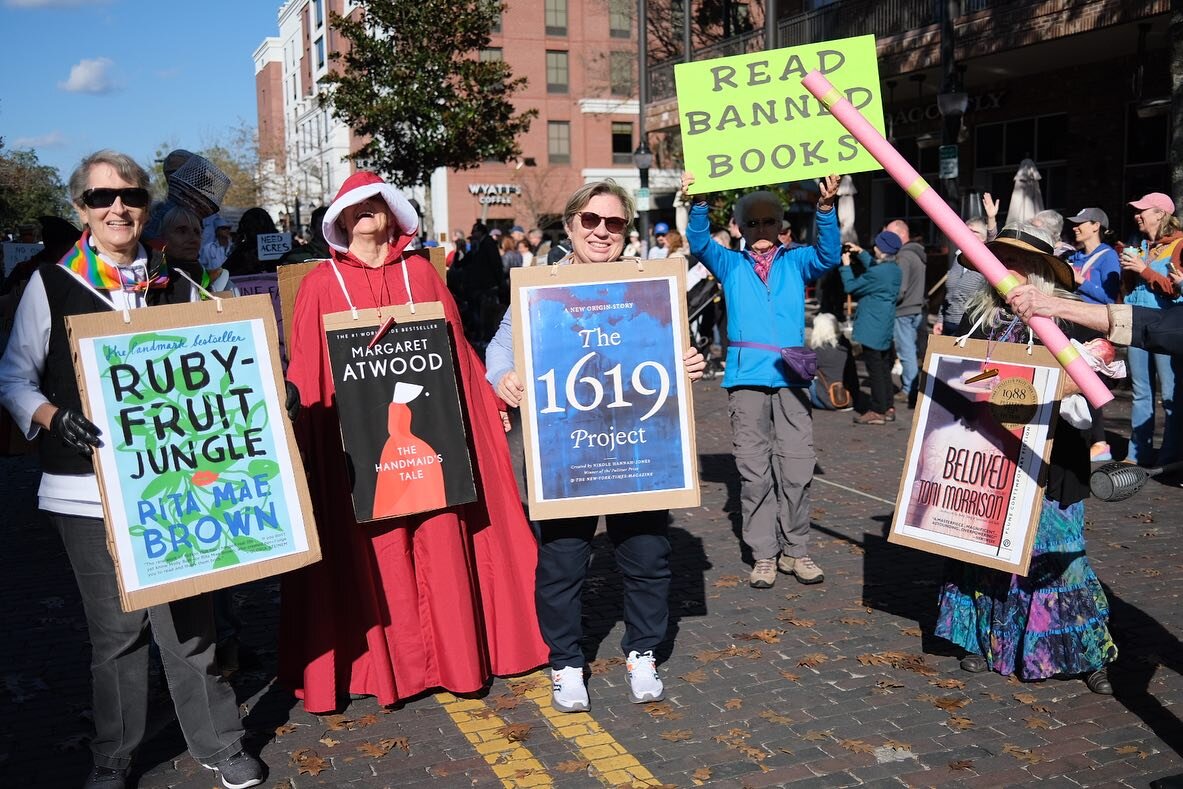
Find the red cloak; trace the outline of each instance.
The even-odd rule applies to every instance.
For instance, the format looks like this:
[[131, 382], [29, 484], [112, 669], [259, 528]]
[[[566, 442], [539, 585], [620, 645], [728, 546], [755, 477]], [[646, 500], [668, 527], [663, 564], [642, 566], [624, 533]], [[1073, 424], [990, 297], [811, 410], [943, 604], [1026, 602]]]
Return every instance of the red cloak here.
[[417, 515], [358, 524], [354, 518], [322, 317], [349, 307], [328, 261], [306, 275], [295, 301], [288, 379], [299, 388], [302, 408], [295, 428], [307, 471], [323, 556], [323, 561], [284, 576], [278, 676], [314, 714], [339, 709], [345, 693], [373, 695], [384, 706], [436, 687], [463, 694], [481, 689], [491, 676], [521, 673], [546, 663], [548, 653], [539, 632], [533, 600], [537, 545], [521, 506], [495, 395], [485, 380], [483, 364], [464, 338], [460, 316], [451, 295], [430, 264], [417, 255], [400, 263], [399, 247], [393, 247], [384, 266], [372, 270], [349, 254], [332, 253], [355, 306], [360, 309], [408, 302], [401, 267], [406, 266], [415, 302], [442, 301], [456, 350], [478, 497], [474, 503]]

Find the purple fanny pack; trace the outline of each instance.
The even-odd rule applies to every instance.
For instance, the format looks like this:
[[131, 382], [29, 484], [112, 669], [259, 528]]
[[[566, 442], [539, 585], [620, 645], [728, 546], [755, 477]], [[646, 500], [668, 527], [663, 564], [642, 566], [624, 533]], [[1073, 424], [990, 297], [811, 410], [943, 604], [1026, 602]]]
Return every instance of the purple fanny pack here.
[[743, 348], [752, 348], [779, 354], [787, 369], [790, 382], [798, 384], [807, 384], [813, 380], [817, 372], [817, 354], [812, 350], [805, 347], [779, 347], [762, 343], [742, 341], [732, 341], [730, 345]]

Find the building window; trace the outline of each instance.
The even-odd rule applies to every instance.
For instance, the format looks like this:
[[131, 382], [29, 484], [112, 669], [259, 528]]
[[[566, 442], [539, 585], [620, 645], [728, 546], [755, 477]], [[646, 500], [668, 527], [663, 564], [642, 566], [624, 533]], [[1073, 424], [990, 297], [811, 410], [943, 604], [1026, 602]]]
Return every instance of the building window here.
[[499, 47], [482, 48], [479, 52], [479, 61], [486, 62], [503, 61], [503, 49]]
[[567, 36], [567, 0], [545, 0], [545, 18], [546, 34], [553, 36]]
[[316, 40], [315, 45], [317, 61], [317, 68], [320, 69], [324, 68], [326, 60], [325, 53], [325, 45], [324, 38], [322, 36]]
[[565, 121], [550, 121], [548, 125], [548, 158], [550, 164], [570, 164], [570, 123]]
[[611, 126], [612, 142], [612, 158], [613, 164], [629, 165], [633, 163], [633, 124], [626, 122], [613, 122]]
[[[1045, 206], [1059, 210], [1067, 207], [1068, 196], [1067, 191], [1066, 142], [1068, 138], [1067, 114], [1056, 114], [981, 125], [976, 128], [974, 184], [1005, 201], [1013, 191], [1015, 172], [1024, 158], [1035, 161], [1041, 177], [1039, 184]], [[1004, 212], [1010, 207], [1003, 205]]]
[[568, 52], [564, 51], [546, 51], [547, 93], [567, 93], [569, 84]]
[[609, 7], [609, 18], [610, 36], [614, 38], [631, 38], [632, 18], [633, 3], [629, 0], [610, 0]]
[[493, 23], [490, 32], [493, 33], [502, 33], [503, 17], [503, 11], [501, 11], [496, 18]]
[[631, 52], [623, 52], [615, 51], [609, 53], [609, 66], [610, 92], [615, 95], [631, 96], [634, 92], [634, 80], [633, 76], [634, 58]]
[[324, 25], [324, 0], [314, 0], [315, 16], [315, 25], [318, 30]]

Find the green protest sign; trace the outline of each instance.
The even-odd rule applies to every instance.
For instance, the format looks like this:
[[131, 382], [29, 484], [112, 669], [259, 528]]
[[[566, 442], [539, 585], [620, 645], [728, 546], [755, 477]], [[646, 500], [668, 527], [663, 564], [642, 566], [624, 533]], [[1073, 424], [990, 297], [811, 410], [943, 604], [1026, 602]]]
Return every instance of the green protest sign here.
[[817, 70], [824, 74], [882, 134], [884, 127], [874, 35], [856, 37], [677, 65], [675, 73], [685, 167], [697, 177], [692, 192], [752, 187], [820, 177], [830, 173], [852, 173], [879, 169], [880, 165], [800, 82], [811, 71]]

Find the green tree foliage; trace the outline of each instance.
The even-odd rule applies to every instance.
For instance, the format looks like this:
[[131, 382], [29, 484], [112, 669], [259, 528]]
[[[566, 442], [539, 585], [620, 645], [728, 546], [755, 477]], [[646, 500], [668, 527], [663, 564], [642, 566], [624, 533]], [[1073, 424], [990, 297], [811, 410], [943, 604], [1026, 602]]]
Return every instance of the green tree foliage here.
[[22, 224], [33, 223], [41, 216], [57, 216], [73, 218], [66, 189], [55, 167], [41, 164], [34, 150], [6, 150], [0, 140], [0, 230], [14, 230]]
[[521, 154], [517, 140], [537, 114], [534, 110], [516, 113], [510, 97], [525, 85], [525, 78], [513, 78], [509, 65], [501, 60], [479, 60], [478, 52], [489, 45], [489, 33], [502, 14], [502, 0], [362, 0], [356, 19], [331, 14], [331, 24], [351, 45], [348, 52], [331, 55], [336, 65], [323, 81], [331, 87], [324, 94], [335, 117], [346, 122], [367, 142], [351, 156], [359, 165], [376, 170], [401, 187], [428, 185], [432, 171], [440, 166], [460, 170], [473, 168], [488, 160], [509, 160]]
[[[735, 189], [719, 191], [711, 193], [706, 196], [709, 207], [709, 217], [712, 228], [726, 228], [731, 220], [736, 202], [744, 195], [755, 190], [751, 189]], [[793, 192], [784, 185], [773, 185], [760, 188], [775, 194], [786, 208], [793, 202]]]

